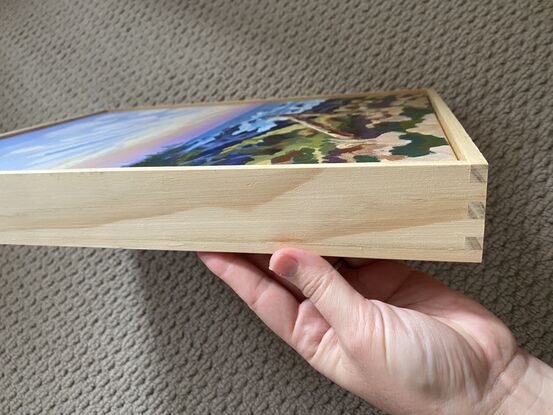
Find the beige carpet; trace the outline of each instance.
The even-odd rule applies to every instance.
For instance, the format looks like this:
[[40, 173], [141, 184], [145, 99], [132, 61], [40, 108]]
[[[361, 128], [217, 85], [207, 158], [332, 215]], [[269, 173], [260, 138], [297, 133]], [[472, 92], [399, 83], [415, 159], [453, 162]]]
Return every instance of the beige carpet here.
[[[183, 1], [0, 0], [0, 131], [5, 131], [112, 106], [313, 94], [426, 86], [435, 87], [445, 98], [490, 162], [490, 181], [484, 265], [425, 263], [420, 266], [485, 304], [511, 327], [523, 347], [553, 365], [553, 91], [553, 9], [550, 1], [468, 1], [457, 7], [446, 1], [233, 1], [229, 0]], [[367, 414], [371, 407], [318, 375], [260, 323], [235, 295], [201, 266], [193, 254], [186, 253], [0, 246], [0, 414], [206, 413]]]

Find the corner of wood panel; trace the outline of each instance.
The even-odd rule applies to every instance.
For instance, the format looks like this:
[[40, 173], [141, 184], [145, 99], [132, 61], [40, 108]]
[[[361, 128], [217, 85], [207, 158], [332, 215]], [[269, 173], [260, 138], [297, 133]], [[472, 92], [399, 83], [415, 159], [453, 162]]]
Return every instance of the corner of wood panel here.
[[469, 164], [469, 174], [468, 179], [472, 188], [476, 191], [468, 201], [467, 210], [467, 218], [471, 226], [471, 232], [465, 235], [465, 241], [464, 248], [467, 256], [471, 258], [471, 262], [481, 263], [483, 259], [484, 237], [485, 226], [486, 204], [488, 173], [488, 168], [487, 161], [483, 163]]
[[483, 237], [476, 237], [470, 236], [465, 238], [465, 250], [467, 254], [467, 258], [469, 258], [470, 262], [482, 262], [483, 256]]
[[440, 124], [446, 135], [448, 141], [459, 160], [466, 161], [474, 165], [487, 166], [487, 161], [472, 140], [462, 125], [445, 102], [433, 88], [426, 89], [428, 98], [432, 106]]
[[488, 180], [488, 164], [486, 163], [484, 164], [470, 164], [470, 170], [469, 177], [471, 183], [478, 183], [487, 184]]

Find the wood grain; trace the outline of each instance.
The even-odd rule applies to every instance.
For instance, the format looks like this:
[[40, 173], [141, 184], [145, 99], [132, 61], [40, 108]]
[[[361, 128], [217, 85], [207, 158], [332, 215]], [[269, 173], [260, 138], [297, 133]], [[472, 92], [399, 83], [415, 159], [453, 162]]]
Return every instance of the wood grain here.
[[433, 89], [427, 89], [426, 91], [435, 112], [447, 136], [449, 142], [456, 154], [459, 160], [466, 160], [476, 165], [483, 165], [487, 166], [487, 162], [468, 134], [443, 100]]
[[0, 187], [4, 196], [0, 202], [0, 239], [1, 243], [135, 248], [248, 252], [270, 252], [283, 245], [303, 246], [325, 255], [418, 259], [480, 261], [481, 251], [466, 250], [465, 237], [482, 237], [483, 218], [470, 218], [468, 204], [484, 198], [485, 186], [469, 181], [470, 164], [458, 162], [438, 165], [405, 164], [400, 165], [296, 166], [265, 166], [119, 169], [33, 173], [7, 173], [0, 175]]

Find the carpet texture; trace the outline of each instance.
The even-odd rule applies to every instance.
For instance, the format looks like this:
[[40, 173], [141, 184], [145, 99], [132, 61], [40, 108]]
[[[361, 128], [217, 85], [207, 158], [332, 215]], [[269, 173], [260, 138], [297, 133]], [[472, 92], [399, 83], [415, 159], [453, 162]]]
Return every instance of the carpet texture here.
[[[416, 264], [486, 305], [506, 322], [524, 348], [553, 365], [553, 100], [553, 8], [549, 1], [470, 1], [459, 3], [437, 1], [234, 1], [228, 0], [182, 1], [0, 0], [0, 131], [6, 131], [108, 107], [328, 93], [432, 86], [444, 97], [491, 164], [484, 264], [426, 263]], [[378, 411], [320, 376], [261, 324], [228, 288], [207, 272], [192, 253], [4, 246], [0, 247], [0, 414], [207, 413], [367, 414]]]

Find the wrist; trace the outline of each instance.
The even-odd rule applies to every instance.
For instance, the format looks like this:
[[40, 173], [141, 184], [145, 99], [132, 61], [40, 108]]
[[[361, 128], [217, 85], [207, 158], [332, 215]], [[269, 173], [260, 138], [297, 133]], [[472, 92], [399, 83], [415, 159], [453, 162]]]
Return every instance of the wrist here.
[[519, 349], [517, 353], [503, 372], [498, 378], [491, 393], [496, 397], [497, 401], [491, 413], [495, 415], [505, 415], [526, 413], [531, 414], [553, 414], [553, 368], [538, 359]]

